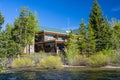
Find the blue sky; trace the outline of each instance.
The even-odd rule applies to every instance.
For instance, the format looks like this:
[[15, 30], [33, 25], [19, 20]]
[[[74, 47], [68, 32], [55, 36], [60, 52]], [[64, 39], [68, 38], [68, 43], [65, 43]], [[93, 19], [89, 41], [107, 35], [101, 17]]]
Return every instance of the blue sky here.
[[[20, 10], [23, 6], [25, 6], [29, 9], [33, 11], [33, 12], [36, 11], [38, 15], [39, 25], [41, 26], [45, 26], [55, 28], [66, 30], [67, 29], [74, 29], [78, 28], [80, 23], [81, 19], [84, 19], [86, 24], [87, 22], [88, 24], [88, 20], [89, 14], [90, 13], [93, 1], [94, 0], [0, 0], [0, 10], [4, 16], [5, 18], [5, 24], [2, 26], [5, 28], [6, 23], [13, 23], [15, 18], [19, 16]], [[108, 17], [109, 19], [114, 18], [120, 19], [120, 0], [98, 0], [98, 1], [101, 6], [102, 12], [103, 10], [103, 15]]]

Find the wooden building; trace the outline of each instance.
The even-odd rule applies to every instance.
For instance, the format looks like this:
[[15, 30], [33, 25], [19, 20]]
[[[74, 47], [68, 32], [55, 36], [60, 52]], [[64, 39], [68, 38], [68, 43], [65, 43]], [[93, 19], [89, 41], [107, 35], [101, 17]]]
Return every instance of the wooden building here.
[[52, 28], [41, 27], [40, 30], [40, 31], [37, 35], [35, 42], [35, 52], [43, 51], [46, 52], [63, 53], [65, 52], [65, 48], [67, 43], [67, 39], [68, 35], [66, 31], [62, 30], [60, 30]]

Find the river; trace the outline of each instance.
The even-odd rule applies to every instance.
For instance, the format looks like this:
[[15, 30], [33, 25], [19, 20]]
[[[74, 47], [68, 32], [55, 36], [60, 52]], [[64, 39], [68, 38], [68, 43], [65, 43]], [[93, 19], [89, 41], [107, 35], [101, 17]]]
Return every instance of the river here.
[[80, 68], [78, 69], [70, 69], [54, 70], [49, 70], [33, 69], [24, 69], [9, 71], [6, 73], [1, 73], [0, 76], [0, 80], [120, 80], [120, 69], [113, 69], [101, 68], [103, 69], [99, 68]]

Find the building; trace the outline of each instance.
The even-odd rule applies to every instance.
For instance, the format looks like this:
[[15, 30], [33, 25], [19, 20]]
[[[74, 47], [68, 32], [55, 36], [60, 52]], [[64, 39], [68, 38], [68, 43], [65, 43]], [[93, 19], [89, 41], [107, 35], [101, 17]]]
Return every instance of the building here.
[[66, 31], [52, 28], [40, 27], [40, 32], [36, 35], [35, 39], [36, 37], [35, 42], [35, 52], [43, 51], [46, 52], [63, 53], [65, 52], [65, 49], [67, 42], [68, 35]]

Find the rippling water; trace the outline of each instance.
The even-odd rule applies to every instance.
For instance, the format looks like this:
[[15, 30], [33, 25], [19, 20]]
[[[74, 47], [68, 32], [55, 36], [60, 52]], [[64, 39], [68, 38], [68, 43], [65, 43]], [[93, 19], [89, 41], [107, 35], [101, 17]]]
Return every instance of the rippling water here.
[[12, 72], [8, 73], [0, 74], [0, 80], [120, 80], [120, 69], [71, 69], [55, 70], [44, 70], [34, 69], [36, 70], [31, 69], [29, 70], [25, 70], [13, 71], [13, 74]]

